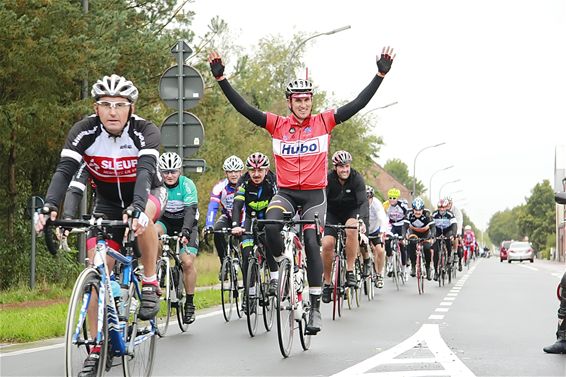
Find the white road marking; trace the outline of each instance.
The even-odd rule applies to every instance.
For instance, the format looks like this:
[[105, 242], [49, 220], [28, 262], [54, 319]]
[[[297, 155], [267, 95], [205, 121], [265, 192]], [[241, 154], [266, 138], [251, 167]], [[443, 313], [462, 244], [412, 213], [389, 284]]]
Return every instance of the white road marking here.
[[527, 265], [519, 264], [518, 266], [528, 269], [535, 271], [538, 271], [538, 269], [534, 267], [529, 266]]
[[[64, 343], [57, 343], [57, 344], [26, 349], [10, 352], [0, 353], [0, 358], [4, 357], [21, 355], [31, 353], [44, 351], [59, 348], [64, 347]], [[202, 315], [198, 315], [196, 319], [202, 319], [211, 317], [216, 316], [222, 314], [222, 309], [217, 311], [211, 312]], [[175, 324], [178, 322], [175, 320], [170, 321], [170, 325]]]
[[446, 297], [442, 300], [448, 301], [452, 301], [456, 299], [456, 297]]
[[[437, 324], [424, 324], [415, 334], [397, 345], [363, 361], [333, 375], [332, 377], [337, 376], [351, 376], [355, 375], [374, 376], [410, 376], [445, 376], [474, 377], [473, 372], [465, 366], [443, 341]], [[381, 365], [400, 364], [416, 364], [421, 363], [432, 364], [432, 363], [441, 365], [444, 369], [426, 370], [421, 369], [415, 366], [416, 370], [409, 370], [393, 372], [375, 372], [365, 373]], [[400, 355], [415, 348], [428, 348], [435, 358], [399, 358]]]
[[448, 312], [450, 308], [437, 308], [436, 307], [435, 312]]
[[444, 315], [441, 315], [433, 314], [429, 316], [428, 319], [435, 320], [439, 320], [444, 319]]
[[560, 278], [564, 275], [563, 274], [557, 273], [552, 273], [553, 276]]
[[449, 296], [455, 297], [459, 294], [457, 293], [448, 293], [447, 296], [448, 296], [451, 297]]
[[452, 302], [446, 302], [444, 301], [439, 304], [442, 306], [450, 306], [454, 303]]

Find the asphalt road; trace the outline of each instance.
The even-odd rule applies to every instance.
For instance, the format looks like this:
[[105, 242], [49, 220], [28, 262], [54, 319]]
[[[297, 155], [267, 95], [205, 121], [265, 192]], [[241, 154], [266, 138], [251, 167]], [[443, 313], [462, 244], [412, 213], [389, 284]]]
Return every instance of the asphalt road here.
[[[566, 267], [555, 263], [540, 261], [508, 264], [491, 257], [477, 261], [469, 271], [463, 270], [452, 284], [441, 288], [434, 282], [427, 282], [425, 295], [419, 296], [414, 278], [398, 292], [389, 279], [374, 301], [369, 302], [364, 297], [361, 307], [346, 311], [335, 322], [331, 318], [331, 304], [323, 304], [323, 331], [312, 339], [311, 350], [303, 351], [296, 335], [291, 356], [287, 359], [282, 358], [277, 343], [276, 327], [268, 334], [259, 323], [258, 335], [254, 338], [248, 336], [245, 317], [226, 324], [218, 308], [197, 313], [197, 320], [184, 335], [172, 324], [166, 337], [158, 340], [154, 376], [215, 376], [336, 375], [411, 376], [566, 376], [566, 355], [546, 355], [541, 348], [555, 340], [557, 302], [555, 289]], [[0, 349], [0, 376], [59, 376], [64, 374], [62, 339], [36, 344]], [[112, 368], [110, 375], [121, 375], [121, 368]]]

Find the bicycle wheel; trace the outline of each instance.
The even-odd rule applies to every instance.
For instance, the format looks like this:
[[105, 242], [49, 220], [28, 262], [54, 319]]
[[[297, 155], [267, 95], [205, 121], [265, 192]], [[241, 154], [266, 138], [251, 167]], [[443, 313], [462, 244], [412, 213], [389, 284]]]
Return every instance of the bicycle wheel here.
[[258, 262], [256, 258], [250, 258], [248, 265], [247, 276], [247, 280], [245, 286], [245, 291], [244, 295], [247, 309], [246, 317], [248, 330], [251, 337], [254, 337], [257, 329], [259, 304], [259, 300], [261, 293], [261, 281]]
[[156, 267], [158, 281], [163, 294], [160, 297], [160, 310], [155, 318], [159, 336], [162, 337], [166, 335], [170, 321], [171, 311], [171, 288], [172, 290], [170, 270], [167, 261], [160, 259], [157, 263], [157, 269]]
[[[156, 328], [154, 320], [142, 320], [138, 318], [141, 305], [141, 297], [137, 296], [139, 287], [137, 289], [133, 281], [130, 285], [129, 294], [130, 299], [125, 308], [130, 314], [127, 324], [127, 339], [126, 346], [129, 353], [122, 357], [123, 365], [123, 372], [126, 377], [135, 376], [150, 376], [152, 372], [155, 351], [156, 335]], [[131, 307], [131, 303], [134, 298], [139, 304], [134, 308]]]
[[339, 272], [339, 285], [337, 309], [338, 315], [341, 316], [345, 298], [347, 294], [346, 283], [346, 262], [344, 258], [340, 258], [339, 267], [340, 265]]
[[242, 318], [244, 314], [240, 303], [242, 303], [244, 299], [244, 287], [245, 283], [243, 278], [243, 274], [241, 266], [237, 260], [232, 262], [233, 269], [232, 267], [233, 289], [233, 295], [235, 302], [238, 318]]
[[421, 280], [423, 273], [422, 275], [421, 260], [421, 256], [419, 252], [420, 251], [417, 251], [416, 260], [416, 277], [417, 281], [418, 293], [420, 294], [424, 293], [423, 285], [423, 281]]
[[355, 263], [354, 273], [356, 278], [355, 296], [356, 306], [360, 307], [361, 303], [361, 299], [360, 294], [361, 296], [362, 278], [362, 271], [361, 262], [359, 258], [356, 258]]
[[336, 255], [333, 262], [333, 270], [332, 268], [333, 273], [332, 277], [333, 289], [332, 295], [333, 305], [333, 315], [332, 317], [334, 321], [339, 310], [338, 308], [340, 297], [340, 259], [338, 255]]
[[395, 249], [393, 250], [394, 256], [393, 254], [392, 269], [392, 277], [395, 283], [396, 287], [396, 288], [399, 292], [399, 275], [400, 271], [398, 270], [399, 266], [398, 259], [397, 251]]
[[[70, 299], [66, 322], [65, 343], [65, 367], [67, 376], [77, 376], [81, 370], [84, 362], [91, 350], [96, 344], [96, 322], [92, 326], [89, 322], [88, 314], [87, 310], [89, 305], [97, 301], [100, 283], [100, 274], [93, 268], [87, 268], [81, 272], [76, 281]], [[99, 367], [95, 376], [102, 376], [106, 364], [108, 345], [108, 331], [106, 313], [106, 308], [104, 312], [101, 349], [100, 352]]]
[[262, 280], [261, 289], [261, 299], [260, 304], [262, 307], [263, 320], [266, 331], [270, 331], [272, 327], [273, 323], [275, 300], [275, 296], [268, 296], [270, 277], [270, 271], [264, 258], [261, 264], [261, 276]]
[[306, 268], [303, 264], [302, 271], [297, 272], [303, 274], [303, 288], [301, 294], [302, 309], [302, 314], [301, 318], [299, 322], [299, 330], [301, 346], [305, 351], [309, 349], [311, 344], [311, 335], [307, 335], [305, 332], [308, 321], [309, 313], [311, 309], [310, 297], [309, 290]]
[[221, 271], [221, 299], [223, 314], [225, 321], [229, 322], [231, 318], [233, 307], [235, 302], [234, 293], [233, 293], [235, 289], [234, 284], [233, 270], [231, 258], [226, 256], [223, 261]]
[[282, 354], [285, 358], [289, 356], [293, 340], [294, 326], [294, 310], [291, 296], [293, 293], [291, 290], [291, 269], [289, 259], [284, 259], [281, 263], [279, 269], [279, 277], [276, 303], [278, 339], [279, 347]]
[[438, 277], [438, 283], [439, 287], [442, 287], [443, 283], [444, 275], [444, 262], [445, 264], [444, 258], [444, 254], [443, 250], [442, 250], [439, 257], [438, 272], [439, 276]]
[[186, 332], [189, 326], [189, 324], [183, 322], [183, 320], [185, 309], [185, 305], [187, 298], [186, 291], [184, 283], [184, 276], [182, 266], [175, 265], [170, 269], [174, 284], [174, 288], [176, 292], [177, 301], [176, 306], [177, 321], [180, 329], [182, 332]]

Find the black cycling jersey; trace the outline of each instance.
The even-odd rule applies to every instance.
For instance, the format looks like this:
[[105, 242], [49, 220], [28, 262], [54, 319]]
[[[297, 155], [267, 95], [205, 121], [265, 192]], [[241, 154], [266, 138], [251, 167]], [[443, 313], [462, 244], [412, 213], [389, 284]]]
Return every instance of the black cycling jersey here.
[[[419, 217], [415, 215], [414, 210], [410, 210], [407, 214], [404, 221], [408, 230], [409, 234], [416, 234], [420, 238], [428, 238], [433, 235], [434, 235], [433, 231], [435, 228], [435, 224], [430, 212], [428, 209], [424, 209]], [[409, 226], [412, 226], [416, 228], [424, 228], [428, 226], [429, 228], [426, 232], [418, 232], [410, 229]]]
[[266, 176], [262, 183], [258, 186], [254, 184], [248, 172], [242, 176], [238, 183], [238, 188], [235, 193], [232, 211], [232, 226], [238, 226], [241, 222], [241, 216], [242, 210], [245, 205], [246, 229], [250, 230], [249, 220], [252, 218], [264, 219], [267, 208], [272, 197], [277, 193], [276, 180], [275, 175], [269, 170]]
[[93, 115], [76, 123], [70, 131], [61, 154], [61, 158], [54, 174], [46, 196], [46, 203], [58, 205], [73, 176], [79, 168], [83, 159], [96, 187], [96, 196], [107, 201], [115, 203], [123, 208], [132, 204], [134, 208], [141, 211], [145, 209], [148, 196], [151, 189], [162, 186], [162, 179], [156, 168], [159, 155], [160, 133], [159, 129], [152, 123], [134, 115], [130, 119], [123, 131], [119, 136], [112, 135], [107, 132], [97, 116]]
[[326, 188], [327, 200], [327, 211], [338, 218], [343, 217], [341, 214], [348, 213], [352, 214], [354, 211], [364, 222], [368, 230], [369, 226], [369, 202], [367, 198], [364, 177], [358, 172], [352, 168], [349, 176], [342, 185], [335, 170], [330, 171], [327, 176], [328, 184]]
[[433, 220], [435, 224], [436, 230], [435, 235], [438, 236], [443, 235], [449, 237], [457, 234], [457, 221], [453, 213], [449, 211], [445, 211], [442, 214], [440, 211], [436, 210], [432, 215]]
[[[236, 91], [231, 86], [227, 79], [225, 79], [218, 82], [225, 95], [230, 102], [236, 109], [240, 113], [257, 126], [265, 127], [267, 123], [267, 114], [248, 104], [242, 96]], [[336, 124], [345, 122], [367, 105], [379, 87], [384, 78], [375, 75], [369, 85], [352, 101], [336, 109], [334, 116]]]

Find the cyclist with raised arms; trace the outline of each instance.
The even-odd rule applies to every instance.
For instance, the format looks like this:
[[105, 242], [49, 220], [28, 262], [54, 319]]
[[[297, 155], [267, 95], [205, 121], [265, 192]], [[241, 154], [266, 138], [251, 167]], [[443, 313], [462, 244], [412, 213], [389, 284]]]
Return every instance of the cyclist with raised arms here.
[[180, 242], [182, 246], [179, 252], [183, 268], [183, 280], [188, 298], [185, 302], [183, 322], [187, 324], [193, 323], [195, 319], [194, 297], [197, 275], [195, 260], [198, 253], [198, 221], [199, 217], [197, 188], [191, 179], [181, 174], [182, 164], [182, 159], [177, 153], [167, 152], [160, 155], [159, 166], [168, 194], [168, 198], [164, 213], [157, 222], [158, 236], [165, 234], [172, 235], [176, 233], [181, 236]]
[[[252, 232], [252, 227], [253, 219], [265, 219], [265, 215], [268, 205], [272, 198], [277, 193], [276, 179], [275, 175], [270, 171], [270, 162], [267, 156], [259, 152], [255, 152], [246, 159], [246, 167], [249, 171], [241, 177], [240, 183], [235, 195], [234, 200], [232, 222], [232, 234], [239, 236], [246, 232]], [[274, 295], [277, 286], [278, 276], [278, 266], [271, 252], [265, 247], [266, 258], [270, 271], [269, 295]], [[245, 282], [248, 268], [248, 259], [253, 250], [254, 242], [253, 236], [249, 235], [242, 236], [243, 272]], [[245, 229], [239, 225], [242, 224], [241, 213], [245, 207]], [[265, 240], [262, 236], [261, 242], [265, 245]], [[247, 301], [243, 300], [242, 305]], [[255, 304], [255, 299], [251, 301]]]
[[[272, 200], [267, 211], [266, 219], [283, 219], [283, 212], [290, 212], [295, 216], [298, 205], [302, 207], [302, 219], [313, 220], [317, 213], [323, 222], [326, 211], [327, 157], [331, 132], [334, 127], [350, 118], [366, 106], [377, 90], [393, 63], [393, 49], [388, 47], [383, 49], [381, 56], [377, 63], [378, 71], [369, 84], [354, 100], [335, 110], [330, 110], [315, 115], [311, 114], [313, 102], [313, 85], [309, 80], [297, 79], [290, 82], [286, 88], [287, 105], [291, 113], [287, 116], [279, 116], [275, 114], [261, 111], [248, 104], [240, 94], [234, 90], [224, 75], [224, 66], [220, 55], [216, 52], [212, 52], [209, 57], [211, 71], [227, 98], [237, 110], [254, 124], [266, 129], [272, 136], [279, 192]], [[305, 226], [304, 238], [307, 257], [307, 271], [312, 309], [309, 314], [306, 332], [314, 335], [320, 331], [322, 324], [320, 309], [320, 300], [322, 281], [322, 265], [316, 231], [313, 226]], [[267, 242], [274, 256], [278, 257], [282, 254], [284, 247], [280, 234], [281, 226], [271, 225], [266, 227]]]
[[[226, 177], [214, 185], [210, 195], [210, 201], [208, 207], [204, 232], [207, 233], [225, 228], [230, 228], [232, 223], [232, 210], [234, 197], [244, 166], [243, 162], [239, 157], [232, 155], [225, 159], [223, 165], [223, 169]], [[224, 235], [214, 233], [214, 242], [220, 262], [219, 280], [222, 280], [221, 273], [221, 268], [227, 249], [227, 242]], [[219, 207], [221, 211], [220, 217], [216, 220]]]
[[[59, 206], [73, 176], [84, 162], [96, 186], [96, 199], [93, 212], [104, 214], [112, 220], [132, 218], [131, 230], [136, 234], [141, 253], [141, 262], [144, 267], [142, 282], [142, 294], [139, 318], [145, 320], [155, 317], [159, 309], [158, 286], [156, 275], [156, 266], [158, 238], [154, 221], [160, 216], [166, 200], [166, 192], [160, 175], [157, 171], [158, 149], [160, 142], [160, 132], [158, 127], [134, 114], [138, 91], [134, 84], [122, 77], [115, 74], [101, 78], [93, 85], [91, 93], [95, 100], [94, 114], [75, 123], [69, 132], [61, 153], [61, 157], [46, 194], [45, 205], [38, 217], [35, 231], [42, 231], [47, 218], [56, 219]], [[97, 372], [100, 348], [93, 347], [85, 362], [81, 375], [91, 375]], [[119, 251], [124, 232], [123, 229], [112, 231], [112, 239], [108, 240], [109, 247]], [[96, 241], [92, 234], [87, 241], [88, 256], [92, 262]], [[88, 320], [93, 322], [91, 328], [96, 333], [96, 305], [90, 305]], [[114, 266], [114, 259], [108, 258], [109, 270]]]
[[[406, 217], [407, 235], [409, 242], [407, 247], [410, 261], [411, 261], [411, 271], [410, 276], [415, 277], [416, 275], [416, 242], [410, 239], [413, 237], [430, 240], [433, 237], [432, 230], [435, 224], [432, 219], [430, 211], [426, 209], [424, 201], [419, 196], [412, 201], [412, 210], [409, 211]], [[427, 241], [423, 243], [423, 249], [425, 261], [426, 277], [429, 280], [433, 279], [430, 272], [431, 254], [431, 242]]]
[[[326, 224], [336, 225], [340, 224], [348, 226], [358, 227], [358, 219], [364, 220], [361, 226], [361, 233], [365, 233], [369, 220], [369, 203], [366, 196], [365, 181], [362, 175], [351, 167], [352, 157], [350, 153], [339, 149], [332, 157], [333, 168], [328, 174], [327, 178], [328, 184], [326, 188], [327, 204]], [[331, 278], [332, 262], [334, 258], [334, 251], [338, 234], [335, 228], [326, 226], [324, 232], [324, 237], [322, 241], [323, 281], [322, 302], [327, 303], [331, 301], [332, 291]], [[359, 250], [358, 229], [346, 229], [345, 251], [346, 257], [346, 284], [351, 287], [356, 286], [357, 282], [353, 271], [355, 260]]]
[[[390, 232], [402, 238], [405, 236], [406, 229], [405, 224], [405, 219], [409, 210], [406, 201], [399, 199], [400, 195], [400, 189], [393, 187], [387, 191], [388, 200], [384, 201], [383, 206], [390, 223], [391, 228]], [[407, 263], [407, 255], [404, 243], [400, 240], [399, 245], [401, 254], [402, 268], [401, 273], [405, 274], [406, 270], [405, 270]], [[393, 253], [390, 240], [385, 243], [386, 254], [389, 261], [389, 266], [392, 266]], [[393, 273], [393, 270], [388, 271], [388, 276], [391, 277]]]
[[[373, 187], [366, 185], [366, 194], [369, 204], [369, 225], [368, 229], [369, 245], [374, 254], [374, 260], [375, 270], [377, 275], [375, 285], [378, 288], [383, 288], [383, 271], [385, 263], [385, 251], [383, 247], [383, 242], [388, 226], [388, 222], [389, 222], [382, 204], [380, 200], [375, 199], [375, 192]], [[371, 272], [370, 259], [368, 255], [364, 255], [364, 273], [367, 277]]]
[[[435, 224], [435, 237], [443, 236], [447, 237], [445, 241], [448, 255], [448, 261], [451, 261], [453, 238], [457, 231], [457, 221], [453, 213], [448, 210], [449, 202], [445, 199], [441, 199], [437, 206], [437, 210], [431, 215]], [[434, 244], [434, 256], [433, 256], [435, 272], [433, 280], [438, 281], [438, 267], [440, 251], [440, 242], [438, 239]]]

